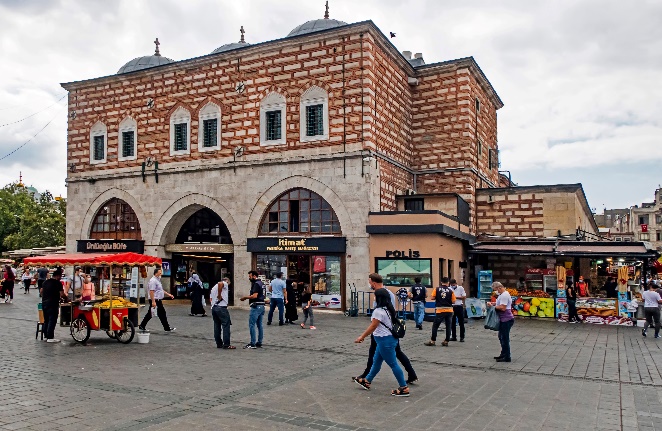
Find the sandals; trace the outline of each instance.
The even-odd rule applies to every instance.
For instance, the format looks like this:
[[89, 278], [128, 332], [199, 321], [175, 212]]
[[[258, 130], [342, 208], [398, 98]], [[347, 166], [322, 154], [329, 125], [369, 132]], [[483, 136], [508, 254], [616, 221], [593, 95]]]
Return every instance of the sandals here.
[[370, 382], [369, 382], [364, 378], [353, 378], [353, 381], [363, 388], [365, 390], [370, 390]]
[[434, 341], [429, 341], [424, 343], [425, 346], [435, 346], [436, 344], [436, 342]]
[[401, 397], [409, 397], [410, 395], [409, 389], [408, 386], [402, 386], [404, 387], [400, 387], [397, 389], [392, 391], [391, 394], [392, 396]]

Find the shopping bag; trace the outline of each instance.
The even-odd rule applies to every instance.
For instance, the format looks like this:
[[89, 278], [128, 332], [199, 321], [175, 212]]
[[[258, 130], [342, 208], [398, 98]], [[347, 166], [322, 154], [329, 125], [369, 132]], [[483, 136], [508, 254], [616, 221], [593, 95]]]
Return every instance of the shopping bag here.
[[495, 307], [488, 307], [486, 313], [486, 318], [484, 328], [489, 330], [498, 331], [500, 322], [498, 314], [496, 311]]

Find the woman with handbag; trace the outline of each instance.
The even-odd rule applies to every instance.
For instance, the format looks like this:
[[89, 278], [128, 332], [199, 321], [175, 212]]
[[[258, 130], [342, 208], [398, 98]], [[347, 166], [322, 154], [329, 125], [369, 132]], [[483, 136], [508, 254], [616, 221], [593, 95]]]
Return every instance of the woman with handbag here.
[[5, 302], [11, 304], [13, 301], [13, 293], [16, 277], [10, 265], [5, 265], [5, 269], [2, 284], [2, 288], [3, 292], [6, 297]]
[[391, 392], [391, 395], [399, 397], [408, 397], [410, 394], [403, 372], [398, 363], [396, 357], [396, 348], [398, 344], [398, 340], [393, 335], [391, 331], [397, 318], [396, 312], [391, 302], [390, 296], [386, 289], [379, 289], [375, 291], [375, 297], [376, 307], [371, 316], [371, 323], [364, 333], [355, 340], [355, 343], [361, 343], [372, 333], [377, 345], [371, 369], [365, 378], [357, 378], [353, 380], [364, 389], [369, 390], [373, 379], [379, 372], [384, 361], [389, 365], [399, 385], [399, 387]]
[[487, 307], [494, 307], [499, 317], [499, 330], [498, 328], [499, 339], [501, 346], [501, 354], [493, 358], [498, 362], [511, 362], [510, 339], [510, 331], [514, 323], [514, 317], [512, 313], [512, 298], [504, 286], [499, 282], [493, 282], [492, 287], [498, 294], [496, 301], [487, 303]]

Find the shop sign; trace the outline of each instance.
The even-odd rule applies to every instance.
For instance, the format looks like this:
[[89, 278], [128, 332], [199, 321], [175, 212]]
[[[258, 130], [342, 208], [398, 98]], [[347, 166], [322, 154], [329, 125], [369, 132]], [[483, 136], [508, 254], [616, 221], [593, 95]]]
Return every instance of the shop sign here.
[[251, 238], [247, 239], [247, 251], [254, 253], [268, 253], [291, 252], [314, 253], [345, 253], [346, 249], [346, 241], [345, 237], [312, 238], [292, 238], [265, 237], [261, 238]]
[[387, 250], [385, 256], [387, 258], [391, 257], [400, 258], [419, 258], [420, 256], [420, 252], [416, 250], [408, 249], [408, 251], [404, 250]]
[[168, 244], [164, 247], [166, 252], [177, 253], [217, 253], [234, 254], [234, 244]]
[[109, 240], [99, 240], [89, 239], [85, 240], [77, 240], [77, 253], [115, 253], [132, 252], [141, 254], [144, 253], [144, 241], [142, 240], [129, 239]]

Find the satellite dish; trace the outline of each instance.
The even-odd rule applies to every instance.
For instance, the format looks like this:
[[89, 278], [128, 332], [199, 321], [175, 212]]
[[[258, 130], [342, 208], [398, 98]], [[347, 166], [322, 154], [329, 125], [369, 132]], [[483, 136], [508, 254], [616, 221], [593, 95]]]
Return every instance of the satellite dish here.
[[237, 157], [241, 157], [243, 154], [245, 150], [245, 148], [241, 146], [234, 148], [234, 155]]
[[154, 163], [154, 161], [153, 157], [150, 156], [146, 158], [145, 163], [147, 167], [151, 167]]

